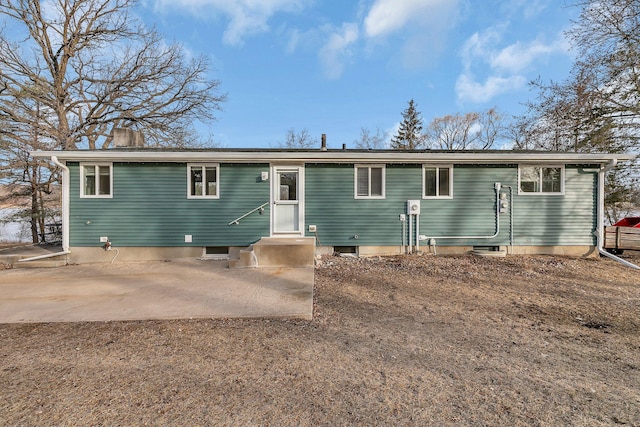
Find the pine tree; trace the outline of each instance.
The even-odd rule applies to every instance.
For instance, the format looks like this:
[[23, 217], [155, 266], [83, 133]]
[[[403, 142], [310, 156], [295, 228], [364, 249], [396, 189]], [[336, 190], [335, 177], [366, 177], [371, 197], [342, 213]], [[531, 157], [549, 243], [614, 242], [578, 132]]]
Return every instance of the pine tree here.
[[403, 121], [400, 125], [397, 133], [391, 140], [391, 148], [398, 150], [410, 150], [420, 148], [424, 142], [424, 137], [422, 133], [422, 122], [421, 113], [416, 108], [417, 106], [412, 98], [409, 102], [408, 108], [402, 113]]

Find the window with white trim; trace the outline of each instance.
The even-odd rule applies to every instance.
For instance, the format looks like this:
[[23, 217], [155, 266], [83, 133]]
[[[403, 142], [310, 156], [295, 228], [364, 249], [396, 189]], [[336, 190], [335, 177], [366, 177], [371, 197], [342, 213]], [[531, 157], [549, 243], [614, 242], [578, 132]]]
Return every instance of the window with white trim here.
[[355, 198], [385, 198], [385, 165], [355, 165], [354, 170], [355, 177], [354, 182], [354, 190]]
[[440, 165], [436, 166], [432, 165], [423, 165], [423, 199], [440, 198], [453, 198], [453, 165]]
[[188, 186], [188, 198], [219, 198], [219, 164], [187, 164]]
[[80, 197], [85, 198], [112, 198], [112, 163], [80, 163]]
[[564, 194], [564, 166], [523, 165], [519, 165], [519, 194]]

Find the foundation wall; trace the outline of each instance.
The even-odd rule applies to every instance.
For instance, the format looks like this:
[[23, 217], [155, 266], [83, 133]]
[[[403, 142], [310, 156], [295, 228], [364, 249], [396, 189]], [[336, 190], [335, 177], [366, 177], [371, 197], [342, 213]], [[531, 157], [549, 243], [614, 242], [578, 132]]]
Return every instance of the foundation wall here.
[[68, 262], [72, 264], [103, 263], [129, 261], [158, 261], [183, 258], [196, 258], [203, 255], [203, 251], [202, 247], [123, 247], [113, 248], [107, 251], [100, 247], [70, 247], [71, 252], [68, 256]]
[[[72, 247], [71, 252], [67, 257], [69, 264], [104, 263], [123, 261], [158, 261], [183, 258], [197, 258], [203, 256], [203, 247], [128, 247], [116, 248], [106, 251], [100, 247]], [[595, 246], [514, 246], [512, 251], [510, 246], [501, 246], [500, 250], [506, 250], [509, 255], [553, 255], [579, 257], [595, 257], [599, 255]], [[381, 256], [400, 255], [404, 254], [404, 249], [400, 246], [358, 246], [356, 255], [365, 257], [370, 256]], [[473, 250], [473, 246], [436, 246], [436, 255], [460, 255], [469, 254]], [[315, 247], [315, 255], [329, 255], [334, 253], [334, 248], [330, 246]], [[241, 247], [229, 247], [229, 258], [236, 258]], [[428, 246], [420, 246], [420, 254], [433, 254], [433, 248]]]
[[[596, 257], [598, 252], [595, 246], [579, 245], [573, 246], [513, 246], [513, 252], [511, 246], [499, 246], [499, 249], [505, 251], [510, 255], [553, 255], [579, 257]], [[359, 246], [357, 249], [357, 255], [362, 256], [380, 256], [405, 254], [404, 249], [400, 246]], [[435, 255], [460, 255], [469, 254], [473, 251], [473, 246], [436, 246], [435, 251]], [[422, 245], [418, 248], [421, 254], [434, 254], [434, 248], [427, 245]], [[316, 248], [316, 254], [333, 254], [332, 247]]]

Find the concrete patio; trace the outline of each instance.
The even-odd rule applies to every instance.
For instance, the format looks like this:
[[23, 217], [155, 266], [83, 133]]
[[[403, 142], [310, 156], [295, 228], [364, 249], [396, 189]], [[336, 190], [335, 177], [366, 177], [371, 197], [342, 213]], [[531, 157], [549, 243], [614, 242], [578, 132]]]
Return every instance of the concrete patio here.
[[38, 269], [12, 269], [0, 270], [0, 323], [97, 321], [202, 318], [266, 318], [281, 317], [311, 319], [313, 314], [314, 267], [285, 268], [228, 269], [228, 261], [206, 261], [191, 259], [182, 259], [169, 262], [129, 262], [125, 263], [70, 265], [61, 267]]

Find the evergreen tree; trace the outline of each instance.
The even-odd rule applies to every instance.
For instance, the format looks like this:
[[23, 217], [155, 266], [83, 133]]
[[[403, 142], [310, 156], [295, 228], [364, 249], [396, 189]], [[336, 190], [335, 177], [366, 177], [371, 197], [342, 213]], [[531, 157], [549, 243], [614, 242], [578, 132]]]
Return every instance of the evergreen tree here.
[[410, 150], [419, 148], [423, 145], [425, 137], [422, 133], [422, 126], [423, 126], [421, 114], [416, 108], [417, 106], [412, 98], [409, 102], [408, 108], [402, 113], [403, 121], [400, 125], [397, 133], [391, 140], [391, 148], [398, 150]]

